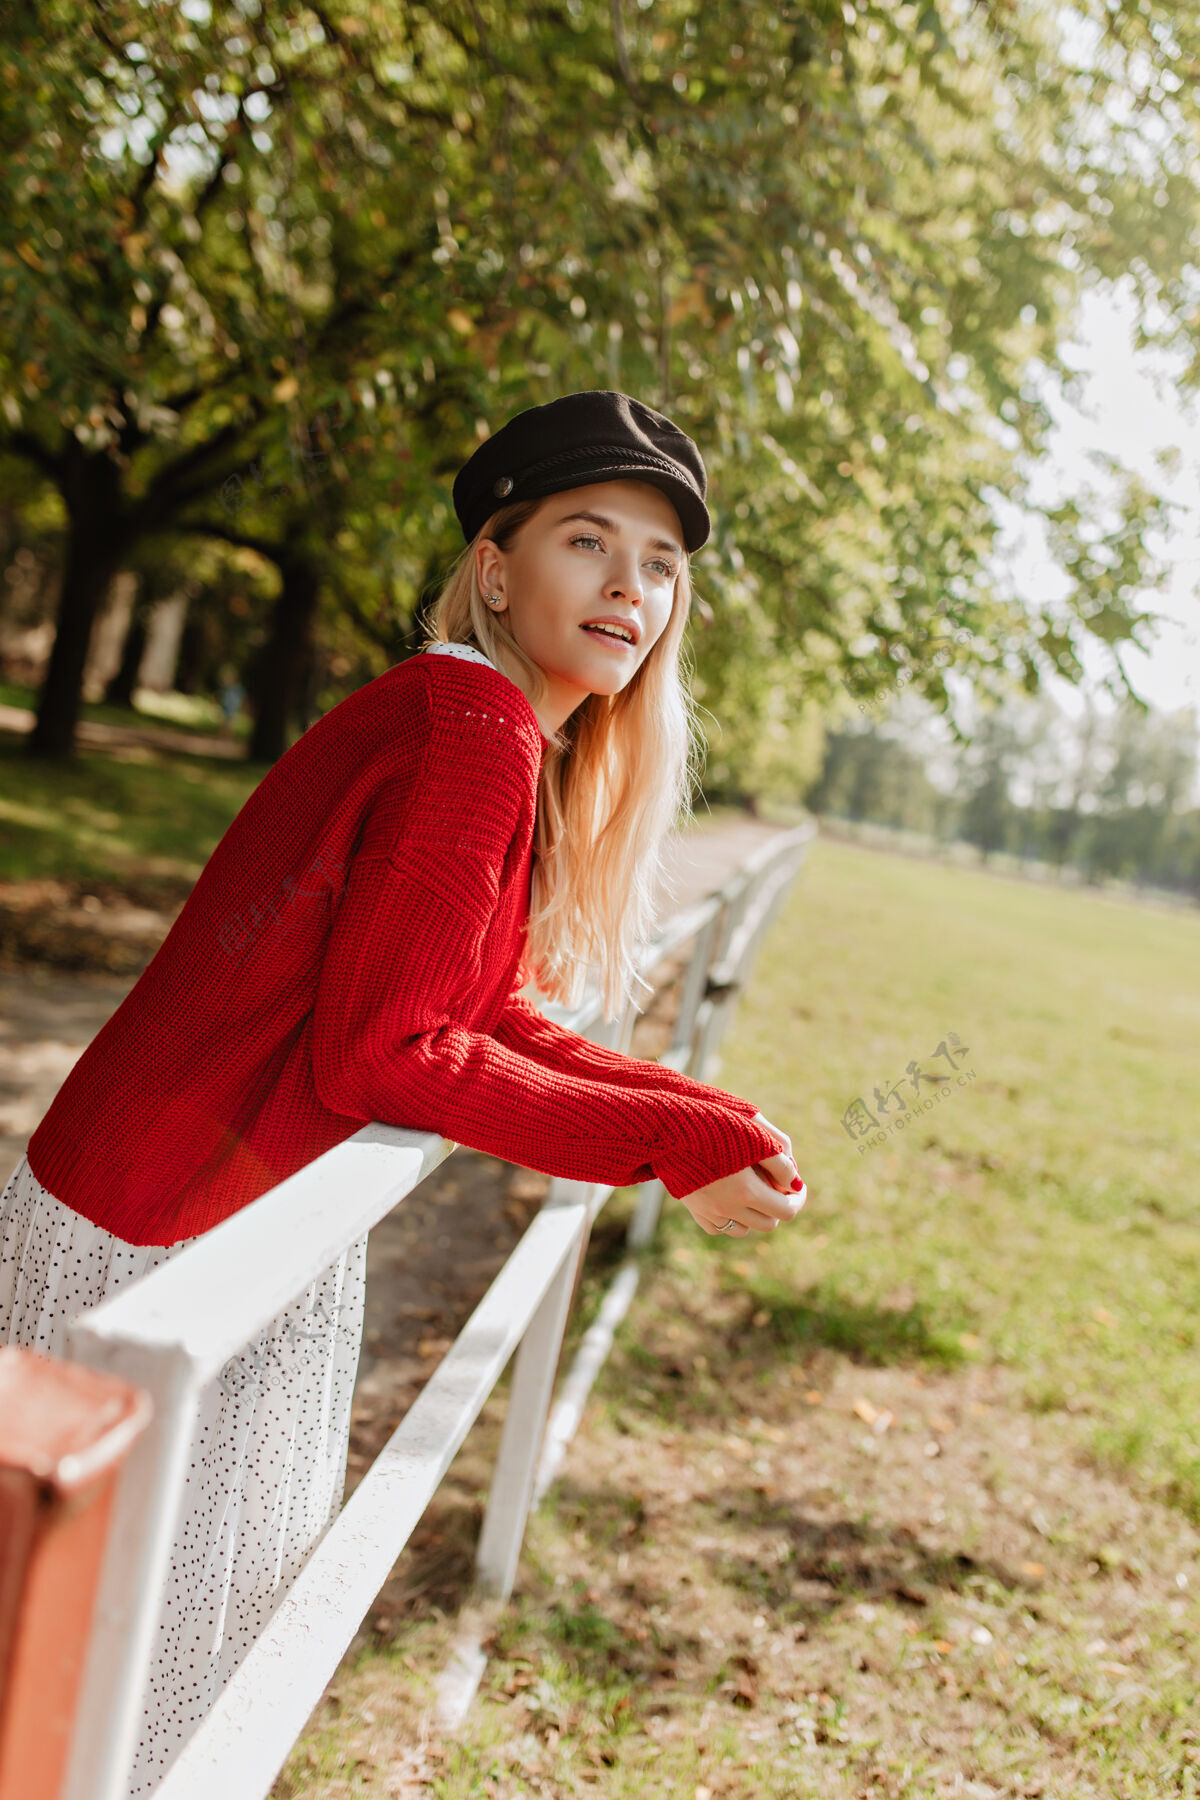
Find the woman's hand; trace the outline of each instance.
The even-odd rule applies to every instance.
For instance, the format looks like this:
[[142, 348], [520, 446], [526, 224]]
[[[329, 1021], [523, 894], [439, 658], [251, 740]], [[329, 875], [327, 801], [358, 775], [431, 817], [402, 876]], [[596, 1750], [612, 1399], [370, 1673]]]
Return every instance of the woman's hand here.
[[[785, 1147], [778, 1153], [691, 1192], [681, 1200], [706, 1234], [744, 1237], [751, 1230], [770, 1231], [799, 1213], [808, 1195], [802, 1183], [799, 1191], [792, 1191], [792, 1182], [800, 1179], [791, 1152], [790, 1138], [760, 1113], [754, 1119], [779, 1139]], [[720, 1229], [730, 1218], [736, 1223], [721, 1234]]]

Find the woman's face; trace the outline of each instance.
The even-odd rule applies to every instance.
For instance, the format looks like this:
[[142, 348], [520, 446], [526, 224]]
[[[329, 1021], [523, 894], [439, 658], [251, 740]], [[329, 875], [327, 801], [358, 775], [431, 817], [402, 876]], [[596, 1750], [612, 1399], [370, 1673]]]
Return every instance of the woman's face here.
[[[615, 694], [627, 685], [669, 623], [683, 551], [683, 533], [675, 509], [663, 491], [643, 481], [620, 479], [575, 488], [548, 497], [519, 529], [507, 552], [485, 538], [477, 547], [477, 572], [483, 594], [500, 593], [504, 604], [490, 610], [506, 615], [514, 638], [546, 676], [550, 687], [540, 715], [543, 730], [555, 730], [590, 693]], [[609, 622], [608, 634], [599, 628], [597, 621]]]

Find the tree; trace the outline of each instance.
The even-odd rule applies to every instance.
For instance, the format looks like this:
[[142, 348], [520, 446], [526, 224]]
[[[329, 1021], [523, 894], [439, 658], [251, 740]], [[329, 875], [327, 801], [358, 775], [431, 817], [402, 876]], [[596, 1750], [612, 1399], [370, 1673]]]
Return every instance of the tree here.
[[[1069, 380], [1055, 346], [1082, 283], [1131, 271], [1146, 295], [1182, 300], [1196, 193], [1191, 171], [1104, 105], [1118, 87], [1138, 106], [1161, 105], [1188, 56], [1157, 6], [1116, 21], [1094, 0], [1072, 15], [1097, 24], [1100, 50], [1077, 57], [1057, 15], [1028, 4], [911, 9], [662, 0], [652, 8], [560, 0], [517, 13], [484, 0], [283, 6], [268, 0], [130, 0], [28, 0], [9, 9], [1, 119], [0, 286], [9, 325], [0, 352], [1, 453], [22, 457], [61, 493], [67, 516], [58, 634], [31, 747], [39, 755], [69, 752], [91, 619], [110, 576], [149, 532], [190, 531], [284, 555], [277, 661], [311, 662], [304, 638], [329, 589], [383, 655], [408, 633], [423, 590], [457, 547], [447, 482], [483, 427], [572, 386], [621, 385], [671, 409], [707, 451], [717, 528], [696, 569], [703, 603], [695, 647], [711, 710], [720, 716], [738, 629], [740, 721], [750, 735], [769, 714], [781, 652], [799, 704], [849, 669], [884, 687], [907, 669], [917, 690], [946, 705], [945, 664], [929, 648], [948, 620], [963, 629], [953, 659], [985, 682], [1078, 668], [1078, 638], [1092, 630], [1083, 549], [1093, 522], [1085, 503], [1057, 518], [1059, 549], [1082, 579], [1052, 626], [990, 590], [993, 493], [1020, 494], [1015, 455], [1036, 452], [1049, 422], [1027, 386], [1034, 360]], [[1159, 517], [1154, 498], [1130, 482], [1117, 510], [1121, 560], [1101, 624], [1113, 648], [1138, 630], [1137, 593], [1155, 574], [1144, 540]], [[259, 488], [236, 521], [220, 505], [229, 483], [300, 459], [291, 491]], [[326, 453], [318, 420], [332, 409], [354, 433]], [[1190, 89], [1169, 102], [1190, 120]]]

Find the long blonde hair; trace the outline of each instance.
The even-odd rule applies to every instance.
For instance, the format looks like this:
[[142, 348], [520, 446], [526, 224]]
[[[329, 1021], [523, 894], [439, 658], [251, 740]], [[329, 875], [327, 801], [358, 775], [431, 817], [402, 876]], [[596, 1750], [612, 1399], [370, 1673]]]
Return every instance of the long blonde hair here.
[[[664, 884], [663, 852], [669, 838], [690, 815], [693, 782], [699, 775], [704, 745], [688, 683], [691, 671], [683, 641], [692, 595], [687, 553], [680, 564], [669, 623], [626, 688], [614, 695], [591, 693], [548, 741], [539, 782], [530, 904], [522, 968], [546, 996], [567, 1006], [578, 1005], [593, 982], [609, 1020], [617, 1018], [634, 995], [637, 956], [656, 926], [655, 892]], [[422, 650], [435, 643], [473, 643], [504, 672], [515, 663], [528, 677], [536, 706], [549, 688], [545, 675], [517, 644], [503, 613], [499, 617], [486, 606], [479, 591], [475, 550], [483, 537], [505, 549], [544, 501], [529, 500], [504, 506], [491, 515], [458, 559], [428, 613]]]

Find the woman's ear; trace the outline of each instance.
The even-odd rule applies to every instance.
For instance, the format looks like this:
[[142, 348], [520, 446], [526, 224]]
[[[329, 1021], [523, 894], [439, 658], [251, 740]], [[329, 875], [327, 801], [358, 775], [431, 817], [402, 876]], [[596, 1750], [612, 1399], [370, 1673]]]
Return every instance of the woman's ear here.
[[492, 540], [482, 539], [476, 546], [475, 558], [476, 574], [480, 591], [484, 593], [497, 590], [503, 575], [503, 557], [497, 545]]

